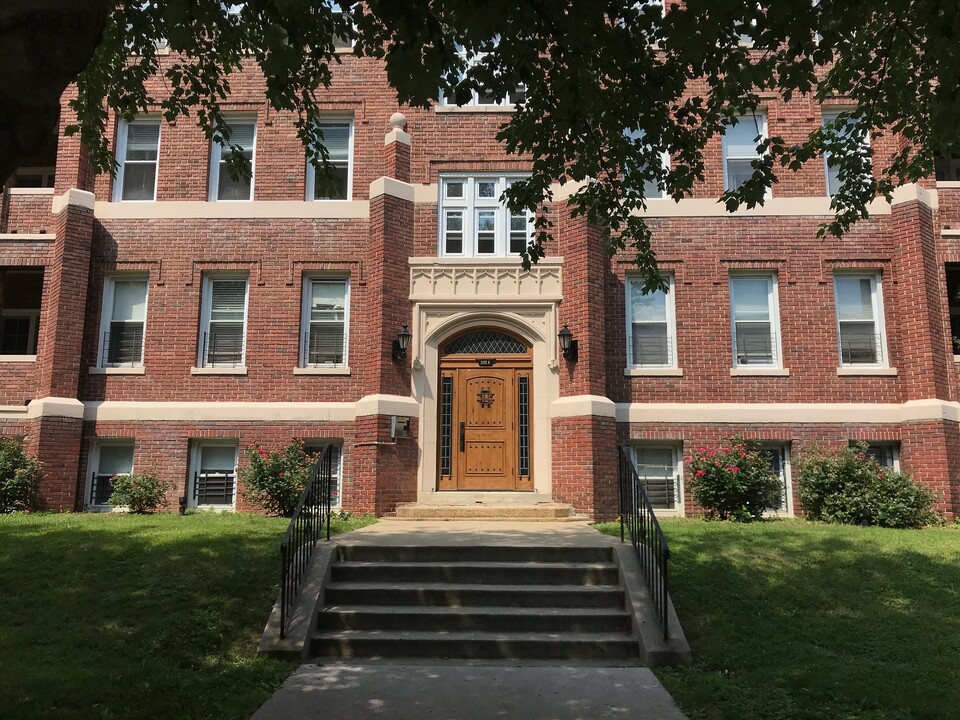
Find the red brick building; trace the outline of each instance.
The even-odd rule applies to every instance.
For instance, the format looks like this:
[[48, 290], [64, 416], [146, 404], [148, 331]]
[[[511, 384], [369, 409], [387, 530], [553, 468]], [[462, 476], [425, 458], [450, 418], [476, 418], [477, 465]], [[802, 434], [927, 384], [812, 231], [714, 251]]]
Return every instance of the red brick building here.
[[[235, 487], [235, 468], [249, 446], [277, 446], [298, 436], [314, 447], [334, 443], [340, 451], [341, 501], [347, 509], [386, 514], [403, 502], [478, 502], [506, 492], [531, 501], [565, 502], [598, 519], [616, 515], [616, 442], [628, 441], [656, 502], [667, 511], [693, 511], [683, 480], [683, 458], [694, 448], [736, 433], [763, 443], [791, 495], [790, 458], [811, 442], [841, 444], [864, 439], [883, 462], [899, 466], [939, 493], [945, 514], [960, 512], [960, 379], [950, 320], [960, 315], [960, 186], [944, 167], [944, 180], [903, 187], [842, 240], [815, 237], [829, 213], [831, 178], [822, 160], [781, 178], [764, 207], [728, 214], [716, 199], [751, 159], [753, 131], [803, 138], [832, 111], [807, 100], [770, 104], [707, 149], [708, 177], [688, 200], [651, 199], [647, 215], [669, 292], [643, 296], [627, 256], [606, 257], [596, 229], [566, 213], [567, 184], [544, 210], [556, 223], [548, 257], [526, 273], [515, 256], [527, 239], [529, 217], [512, 215], [498, 200], [506, 185], [529, 170], [529, 161], [505, 153], [494, 137], [514, 98], [475, 98], [470, 107], [398, 108], [378, 62], [346, 55], [321, 103], [330, 116], [324, 128], [340, 184], [316, 183], [289, 116], [269, 110], [254, 72], [234, 80], [229, 109], [234, 138], [253, 160], [252, 181], [230, 178], [218, 151], [191, 122], [166, 123], [156, 115], [110, 125], [120, 169], [116, 178], [92, 175], [78, 139], [60, 135], [49, 152], [20, 170], [3, 193], [0, 229], [0, 434], [18, 436], [45, 464], [44, 500], [51, 509], [104, 509], [111, 473], [150, 469], [172, 482], [171, 508], [182, 495], [189, 506], [244, 507]], [[564, 358], [557, 335], [566, 324], [577, 343], [577, 360]], [[394, 349], [404, 326], [411, 333], [405, 354]], [[875, 149], [881, 157], [894, 149], [884, 137]], [[65, 96], [60, 129], [71, 120]]]

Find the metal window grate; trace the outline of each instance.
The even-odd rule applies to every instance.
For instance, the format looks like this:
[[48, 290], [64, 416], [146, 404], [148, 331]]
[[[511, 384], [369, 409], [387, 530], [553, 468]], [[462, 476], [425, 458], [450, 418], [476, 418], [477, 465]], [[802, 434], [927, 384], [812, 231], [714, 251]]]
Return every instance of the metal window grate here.
[[114, 474], [102, 474], [94, 472], [92, 476], [90, 495], [90, 504], [96, 506], [103, 506], [109, 504], [109, 500], [113, 493], [113, 488], [112, 481]]
[[449, 376], [443, 376], [441, 382], [441, 435], [440, 458], [440, 474], [446, 476], [450, 475], [452, 470], [452, 416], [453, 378]]
[[459, 337], [448, 344], [444, 351], [444, 355], [459, 354], [526, 354], [529, 350], [523, 343], [510, 336], [499, 332], [486, 330], [468, 333]]
[[205, 473], [195, 473], [194, 488], [194, 498], [197, 505], [233, 505], [235, 482], [235, 474], [231, 472], [207, 472]]
[[529, 415], [529, 376], [519, 376], [518, 381], [518, 405], [519, 453], [519, 477], [530, 477], [530, 438]]

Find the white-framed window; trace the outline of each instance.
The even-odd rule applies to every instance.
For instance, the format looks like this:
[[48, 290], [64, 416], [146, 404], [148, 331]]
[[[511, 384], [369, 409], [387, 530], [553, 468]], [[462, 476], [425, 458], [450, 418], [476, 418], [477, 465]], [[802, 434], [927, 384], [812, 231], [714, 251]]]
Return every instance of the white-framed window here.
[[148, 288], [148, 276], [117, 275], [105, 277], [99, 351], [99, 367], [133, 366], [137, 367], [143, 364], [144, 341]]
[[227, 120], [231, 133], [229, 143], [242, 148], [242, 155], [250, 162], [250, 176], [233, 178], [228, 171], [226, 161], [230, 151], [229, 146], [225, 148], [215, 141], [211, 141], [211, 159], [209, 193], [209, 201], [248, 201], [253, 199], [255, 171], [256, 119], [255, 115], [245, 117], [231, 117]]
[[[736, 190], [751, 177], [754, 171], [752, 163], [760, 159], [761, 155], [757, 149], [759, 142], [767, 137], [767, 112], [758, 110], [755, 114], [738, 116], [735, 124], [730, 124], [725, 127], [722, 142], [724, 185], [726, 191]], [[769, 189], [766, 197], [771, 195]]]
[[781, 486], [781, 501], [779, 506], [766, 509], [771, 512], [789, 515], [793, 515], [792, 487], [789, 444], [770, 444], [764, 443], [754, 446], [759, 453], [769, 462], [773, 474], [779, 479]]
[[0, 268], [0, 355], [35, 356], [37, 352], [41, 306], [43, 290], [43, 268]]
[[146, 118], [129, 122], [121, 121], [118, 128], [116, 157], [119, 164], [114, 185], [114, 201], [152, 201], [156, 200], [159, 149], [161, 126], [159, 118]]
[[344, 278], [304, 276], [301, 321], [302, 334], [300, 367], [345, 367], [348, 363], [349, 310], [349, 280]]
[[[828, 150], [823, 152], [827, 194], [830, 198], [837, 193], [841, 186], [839, 175], [839, 166], [831, 164], [831, 154]], [[822, 108], [822, 125], [825, 127], [837, 122], [841, 114], [853, 112], [853, 107], [841, 107], [839, 108]], [[840, 130], [841, 135], [847, 136], [854, 131], [853, 123], [848, 120]], [[869, 135], [865, 135], [861, 140], [861, 145], [868, 147], [870, 143]]]
[[626, 276], [626, 287], [627, 327], [626, 327], [628, 366], [636, 368], [651, 367], [677, 367], [674, 280], [673, 275], [664, 275], [668, 287], [667, 291], [658, 290], [643, 295], [644, 282], [642, 278]]
[[316, 454], [318, 460], [327, 447], [331, 447], [331, 507], [340, 508], [342, 504], [342, 476], [343, 454], [343, 440], [317, 439], [304, 442], [304, 448], [307, 452]]
[[223, 509], [234, 508], [236, 495], [238, 445], [237, 440], [224, 440], [208, 441], [194, 441], [191, 458], [191, 471], [187, 503], [189, 507]]
[[321, 121], [318, 125], [323, 134], [323, 142], [328, 152], [329, 162], [334, 172], [326, 187], [318, 176], [324, 170], [315, 166], [307, 159], [306, 200], [350, 200], [352, 196], [353, 144], [353, 134], [354, 124], [352, 119], [333, 119]]
[[55, 167], [20, 167], [15, 170], [12, 176], [12, 187], [21, 188], [53, 188], [55, 183]]
[[[522, 84], [517, 86], [514, 90], [503, 97], [498, 97], [483, 91], [473, 90], [468, 101], [459, 107], [503, 106], [512, 107], [524, 101], [526, 96], [526, 88]], [[469, 57], [462, 49], [459, 53], [467, 64], [465, 72], [482, 61], [486, 53], [478, 53]], [[439, 106], [456, 105], [453, 98], [448, 98], [441, 92], [439, 98]]]
[[872, 457], [882, 466], [890, 469], [896, 472], [900, 472], [899, 442], [893, 441], [868, 441], [866, 450], [866, 454]]
[[[658, 181], [647, 178], [643, 178], [643, 191], [645, 199], [662, 199], [666, 197], [665, 188], [661, 186]], [[670, 156], [668, 152], [663, 152], [659, 154], [660, 165], [665, 175], [670, 169]], [[642, 176], [648, 166], [644, 165], [636, 168], [627, 168], [625, 174], [627, 178], [634, 176]], [[635, 142], [642, 142], [644, 135], [643, 130], [636, 130], [628, 133], [628, 137]]]
[[679, 445], [665, 445], [636, 443], [632, 446], [634, 466], [648, 498], [656, 510], [673, 511], [679, 514], [683, 513], [682, 453]]
[[96, 442], [91, 445], [88, 466], [90, 471], [86, 485], [84, 503], [87, 508], [93, 510], [102, 510], [110, 508], [109, 500], [113, 492], [113, 479], [116, 475], [133, 473], [134, 443], [133, 439], [111, 439]]
[[960, 354], [960, 263], [945, 263], [946, 294], [949, 316], [949, 324], [951, 333], [953, 354], [955, 361]]
[[241, 367], [245, 365], [245, 343], [249, 285], [247, 276], [230, 274], [204, 275], [199, 346], [199, 367]]
[[838, 342], [840, 366], [862, 366], [885, 367], [887, 362], [880, 273], [836, 273], [834, 279]]
[[949, 157], [938, 155], [935, 159], [935, 176], [937, 181], [942, 182], [956, 182], [960, 181], [960, 157], [953, 156]]
[[439, 226], [439, 255], [449, 257], [504, 257], [517, 255], [524, 251], [533, 235], [532, 213], [525, 211], [518, 213], [512, 213], [500, 198], [506, 188], [521, 177], [488, 175], [468, 176], [457, 175], [440, 177]]
[[779, 326], [776, 273], [733, 273], [730, 278], [731, 324], [734, 367], [781, 367], [781, 344]]

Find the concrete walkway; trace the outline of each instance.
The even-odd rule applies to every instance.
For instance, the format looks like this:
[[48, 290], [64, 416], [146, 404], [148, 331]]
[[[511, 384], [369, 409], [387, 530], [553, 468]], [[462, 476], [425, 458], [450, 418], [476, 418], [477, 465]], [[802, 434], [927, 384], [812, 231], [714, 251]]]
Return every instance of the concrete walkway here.
[[[328, 720], [332, 718], [410, 720], [488, 720], [492, 718], [540, 720], [687, 720], [651, 670], [641, 667], [616, 667], [600, 663], [573, 665], [559, 661], [479, 661], [446, 660], [422, 661], [345, 660], [302, 665], [255, 714], [252, 720]], [[459, 521], [409, 521], [381, 520], [377, 524], [332, 538], [336, 545], [455, 546], [557, 546], [574, 547], [619, 545], [619, 539], [601, 534], [585, 522]]]
[[649, 668], [506, 666], [479, 667], [451, 664], [433, 665], [349, 664], [333, 663], [322, 665], [302, 665], [255, 714], [252, 720], [328, 720], [332, 718], [410, 720], [489, 720], [493, 718], [532, 720], [683, 720], [687, 719]]

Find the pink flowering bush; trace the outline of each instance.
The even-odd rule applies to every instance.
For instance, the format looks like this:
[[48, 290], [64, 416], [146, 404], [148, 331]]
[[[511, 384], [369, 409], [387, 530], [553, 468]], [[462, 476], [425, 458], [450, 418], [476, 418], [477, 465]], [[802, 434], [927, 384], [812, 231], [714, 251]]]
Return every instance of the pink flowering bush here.
[[246, 462], [238, 471], [243, 484], [242, 496], [272, 514], [289, 517], [295, 509], [316, 460], [315, 455], [306, 452], [302, 440], [295, 439], [285, 447], [268, 450], [262, 447], [248, 447], [246, 454]]
[[880, 465], [875, 458], [866, 453], [866, 445], [861, 443], [853, 447], [826, 448], [814, 446], [805, 451], [796, 461], [798, 491], [797, 495], [806, 518], [825, 522], [853, 524], [866, 523], [895, 528], [918, 528], [941, 522], [933, 507], [935, 497], [931, 491], [916, 484], [909, 474], [901, 473]]
[[767, 509], [779, 507], [781, 503], [781, 482], [775, 475], [768, 459], [755, 449], [751, 449], [742, 438], [735, 437], [725, 440], [720, 448], [696, 448], [689, 463], [690, 477], [688, 484], [696, 501], [706, 512], [707, 518], [745, 522], [761, 519]]

